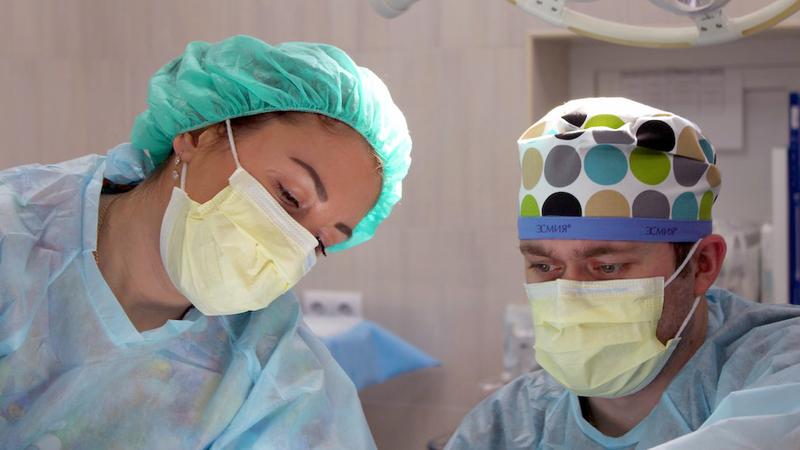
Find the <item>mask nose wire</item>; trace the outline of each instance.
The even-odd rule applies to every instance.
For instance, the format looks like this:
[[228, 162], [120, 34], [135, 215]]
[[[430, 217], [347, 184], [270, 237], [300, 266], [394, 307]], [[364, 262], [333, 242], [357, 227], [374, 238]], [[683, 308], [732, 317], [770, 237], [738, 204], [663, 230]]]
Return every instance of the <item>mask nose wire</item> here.
[[679, 275], [689, 262], [697, 249], [701, 240], [699, 240], [694, 243], [688, 254], [680, 265], [664, 284], [665, 287], [669, 285]]
[[238, 157], [238, 153], [234, 142], [233, 133], [230, 121], [230, 119], [226, 119], [225, 121], [228, 139], [232, 154], [237, 167], [238, 168], [242, 168]]

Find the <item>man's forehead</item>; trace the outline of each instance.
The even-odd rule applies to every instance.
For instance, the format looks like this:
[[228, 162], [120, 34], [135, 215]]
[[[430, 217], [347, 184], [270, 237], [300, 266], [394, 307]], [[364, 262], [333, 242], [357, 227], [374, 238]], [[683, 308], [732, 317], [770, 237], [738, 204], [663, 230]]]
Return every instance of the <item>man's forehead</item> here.
[[520, 240], [520, 249], [523, 253], [527, 254], [547, 256], [560, 255], [589, 256], [595, 256], [605, 254], [632, 253], [648, 253], [665, 244], [661, 243], [630, 241], [583, 240], [582, 240]]

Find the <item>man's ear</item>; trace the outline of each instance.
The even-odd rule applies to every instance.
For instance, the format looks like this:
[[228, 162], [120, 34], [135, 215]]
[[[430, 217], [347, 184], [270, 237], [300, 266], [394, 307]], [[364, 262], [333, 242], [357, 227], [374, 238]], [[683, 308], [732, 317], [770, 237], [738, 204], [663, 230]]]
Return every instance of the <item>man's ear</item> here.
[[704, 295], [717, 278], [722, 267], [727, 250], [727, 246], [723, 237], [715, 233], [704, 238], [700, 243], [693, 257], [694, 273], [694, 296]]

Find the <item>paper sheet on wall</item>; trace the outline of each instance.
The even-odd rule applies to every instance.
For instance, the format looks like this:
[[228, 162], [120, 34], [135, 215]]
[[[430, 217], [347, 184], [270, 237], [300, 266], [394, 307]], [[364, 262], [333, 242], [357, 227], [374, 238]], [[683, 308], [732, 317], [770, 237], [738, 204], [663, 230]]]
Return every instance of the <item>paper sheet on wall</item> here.
[[773, 303], [789, 303], [789, 261], [788, 216], [789, 195], [788, 191], [787, 148], [774, 148], [771, 152], [771, 175], [772, 227], [770, 240], [767, 244], [768, 252], [764, 253], [763, 263], [769, 274], [764, 281], [772, 284], [765, 286], [770, 290], [762, 296], [762, 302]]
[[701, 69], [679, 69], [632, 71], [607, 71], [598, 73], [597, 92], [599, 96], [622, 96], [683, 116], [697, 123], [718, 151], [740, 151], [743, 147], [743, 86], [741, 72], [734, 69], [712, 68]]

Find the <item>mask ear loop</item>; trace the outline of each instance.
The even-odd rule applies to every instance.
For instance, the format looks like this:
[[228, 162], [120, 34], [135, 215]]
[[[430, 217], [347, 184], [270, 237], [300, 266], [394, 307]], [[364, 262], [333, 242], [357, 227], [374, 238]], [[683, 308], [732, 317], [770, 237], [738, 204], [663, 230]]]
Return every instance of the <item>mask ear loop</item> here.
[[233, 133], [230, 121], [230, 119], [226, 119], [225, 121], [228, 139], [232, 154], [237, 167], [238, 168], [242, 168], [238, 157], [238, 154], [233, 137]]
[[180, 189], [185, 192], [186, 177], [188, 168], [186, 163], [184, 162], [181, 168], [180, 185]]
[[665, 287], [669, 285], [679, 275], [689, 262], [697, 249], [701, 240], [697, 240], [692, 247], [686, 257], [680, 265], [664, 284]]
[[[698, 240], [692, 247], [689, 253], [681, 264], [665, 284], [665, 287], [675, 279], [683, 270], [691, 259], [698, 247], [701, 240]], [[680, 338], [683, 332], [693, 315], [699, 303], [701, 296], [697, 296], [695, 299], [691, 308], [676, 334], [674, 339]]]
[[692, 307], [680, 327], [676, 334], [675, 338], [680, 338], [684, 330], [688, 324], [694, 313], [699, 303], [701, 296], [697, 296], [694, 301]]
[[[234, 142], [232, 128], [230, 122], [230, 118], [225, 120], [227, 134], [233, 157], [236, 164], [237, 168], [241, 168], [236, 147]], [[184, 163], [181, 168], [180, 185], [180, 189], [185, 192], [186, 175], [188, 170], [186, 162]]]

